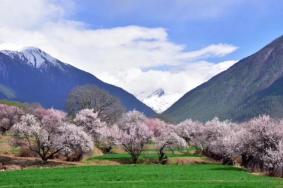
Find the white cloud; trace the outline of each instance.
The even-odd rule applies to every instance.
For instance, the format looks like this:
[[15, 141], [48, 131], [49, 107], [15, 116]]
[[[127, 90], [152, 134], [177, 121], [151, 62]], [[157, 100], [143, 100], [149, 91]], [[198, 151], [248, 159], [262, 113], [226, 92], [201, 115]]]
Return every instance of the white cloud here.
[[216, 44], [218, 45], [213, 44], [199, 50], [184, 53], [180, 55], [180, 58], [184, 59], [182, 60], [187, 60], [202, 59], [212, 57], [222, 57], [233, 52], [238, 48], [234, 46], [226, 44]]
[[66, 12], [65, 9], [66, 7], [59, 6], [58, 1], [52, 0], [0, 0], [0, 26], [10, 27], [17, 28], [27, 28], [31, 29], [40, 25], [48, 21], [55, 21], [64, 17]]
[[[129, 26], [104, 29], [92, 29], [88, 28], [82, 23], [69, 20], [64, 17], [64, 12], [66, 8], [61, 4], [55, 3], [55, 1], [39, 0], [29, 0], [29, 6], [34, 7], [51, 7], [48, 11], [37, 11], [31, 14], [29, 11], [21, 11], [17, 14], [12, 14], [9, 20], [0, 18], [0, 49], [16, 49], [27, 46], [36, 46], [46, 51], [58, 59], [92, 73], [104, 81], [120, 86], [138, 96], [141, 92], [145, 92], [149, 93], [159, 88], [163, 88], [167, 95], [163, 100], [169, 100], [166, 105], [170, 105], [179, 97], [189, 90], [206, 81], [214, 75], [224, 70], [233, 64], [236, 61], [228, 61], [220, 63], [213, 63], [205, 61], [206, 58], [215, 57], [222, 57], [231, 53], [237, 49], [235, 46], [227, 44], [213, 44], [199, 50], [191, 51], [187, 51], [184, 45], [177, 44], [169, 40], [167, 31], [163, 28], [149, 28], [137, 26]], [[26, 22], [17, 18], [30, 14], [31, 18]], [[5, 10], [10, 6], [7, 0], [0, 0], [6, 3]], [[3, 8], [1, 5], [0, 10], [0, 17], [1, 17]], [[166, 67], [161, 69], [157, 67]]]

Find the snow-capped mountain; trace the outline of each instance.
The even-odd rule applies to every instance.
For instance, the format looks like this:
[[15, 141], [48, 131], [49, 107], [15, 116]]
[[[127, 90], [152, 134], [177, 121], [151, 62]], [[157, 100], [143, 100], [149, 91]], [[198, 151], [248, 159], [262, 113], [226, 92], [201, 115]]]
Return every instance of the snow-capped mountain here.
[[179, 94], [168, 94], [161, 88], [160, 88], [150, 93], [143, 92], [138, 95], [138, 98], [144, 103], [152, 108], [155, 112], [160, 113], [164, 111], [168, 108], [181, 97], [180, 96]]
[[18, 51], [0, 51], [0, 99], [5, 99], [14, 100], [22, 102], [35, 103], [39, 103], [45, 107], [53, 107], [59, 109], [64, 109], [65, 107], [66, 100], [71, 90], [75, 87], [80, 85], [91, 84], [96, 86], [114, 96], [118, 98], [124, 106], [126, 110], [131, 110], [135, 109], [142, 112], [148, 116], [154, 116], [156, 113], [150, 108], [139, 100], [134, 96], [121, 88], [106, 83], [100, 80], [91, 74], [64, 63], [41, 50], [37, 48], [28, 48]]
[[159, 89], [158, 89], [153, 92], [152, 93], [152, 94], [148, 96], [148, 98], [155, 97], [153, 96], [160, 97], [161, 97], [165, 95], [165, 91], [161, 88]]
[[22, 50], [18, 51], [12, 51], [6, 50], [0, 51], [4, 54], [7, 55], [13, 59], [15, 59], [17, 58], [30, 65], [36, 68], [44, 68], [44, 67], [52, 65], [53, 66], [61, 67], [61, 63], [55, 58], [51, 56], [45, 52], [38, 48], [32, 47], [27, 47]]

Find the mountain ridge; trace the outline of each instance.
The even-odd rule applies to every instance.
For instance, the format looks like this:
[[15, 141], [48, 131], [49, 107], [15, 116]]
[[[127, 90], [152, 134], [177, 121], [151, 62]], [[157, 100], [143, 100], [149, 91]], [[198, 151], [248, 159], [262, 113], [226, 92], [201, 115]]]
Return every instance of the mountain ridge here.
[[[268, 88], [283, 76], [283, 36], [281, 36], [257, 52], [241, 60], [225, 71], [213, 77], [213, 78], [192, 90], [188, 92], [162, 114], [162, 117], [170, 121], [179, 122], [188, 118], [191, 118], [195, 120], [206, 121], [218, 116], [221, 119], [228, 119], [234, 121], [242, 121], [264, 113], [256, 108], [247, 108], [248, 101], [254, 98], [253, 96], [259, 96], [259, 93]], [[249, 106], [258, 103], [260, 99], [257, 97], [256, 101], [250, 102]], [[265, 109], [264, 114], [271, 114], [274, 110], [266, 111]], [[283, 112], [275, 115], [279, 117], [283, 116]], [[264, 105], [266, 106], [270, 105], [269, 103]]]
[[[31, 48], [25, 49], [22, 51], [0, 51], [0, 84], [5, 87], [5, 88], [15, 92], [15, 97], [10, 99], [17, 100], [21, 102], [34, 102], [42, 104], [45, 107], [52, 107], [60, 109], [64, 109], [66, 100], [69, 93], [76, 86], [88, 84], [93, 84], [106, 91], [110, 94], [117, 97], [125, 107], [128, 110], [136, 109], [148, 116], [155, 116], [156, 113], [149, 107], [144, 104], [133, 95], [123, 89], [113, 85], [103, 82], [93, 75], [85, 71], [79, 69], [71, 65], [64, 63], [38, 48]], [[0, 97], [8, 99], [4, 94], [0, 92]], [[35, 55], [39, 55], [40, 53], [41, 55], [36, 57]]]

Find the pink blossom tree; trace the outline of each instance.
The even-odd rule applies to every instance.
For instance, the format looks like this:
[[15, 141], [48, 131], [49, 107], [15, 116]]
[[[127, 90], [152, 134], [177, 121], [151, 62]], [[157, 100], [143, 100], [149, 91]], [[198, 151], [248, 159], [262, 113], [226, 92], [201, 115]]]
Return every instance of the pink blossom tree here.
[[163, 126], [164, 127], [168, 125], [163, 121], [157, 118], [146, 118], [145, 120], [145, 124], [147, 125], [149, 129], [153, 134], [154, 137], [156, 137], [160, 136]]
[[187, 144], [183, 138], [179, 136], [176, 132], [176, 126], [168, 124], [160, 119], [155, 118], [153, 119], [146, 119], [146, 124], [152, 132], [154, 141], [157, 147], [158, 152], [159, 156], [159, 162], [163, 164], [165, 164], [167, 161], [166, 149], [170, 149], [172, 151], [179, 149], [186, 148]]
[[20, 120], [20, 118], [24, 113], [24, 111], [17, 107], [13, 106], [9, 106], [4, 104], [0, 104], [0, 133], [5, 133], [16, 123]]
[[121, 133], [118, 138], [125, 151], [129, 153], [131, 156], [133, 163], [137, 163], [139, 157], [142, 152], [143, 152], [145, 144], [147, 144], [150, 140], [151, 139], [153, 134], [145, 123], [146, 118], [143, 114], [139, 112], [134, 110], [124, 114], [122, 119], [119, 123], [119, 128], [120, 126]]
[[90, 136], [82, 130], [82, 128], [68, 122], [64, 122], [59, 128], [58, 131], [61, 136], [61, 140], [60, 142], [64, 144], [63, 150], [60, 152], [63, 153], [66, 157], [67, 155], [67, 160], [72, 160], [70, 159], [72, 156], [73, 160], [81, 160], [83, 156], [83, 154], [92, 150], [93, 150], [94, 143], [93, 142], [91, 136]]
[[201, 149], [203, 154], [218, 160], [222, 160], [224, 164], [225, 163], [232, 163], [232, 158], [234, 154], [236, 146], [238, 143], [238, 139], [236, 130], [234, 130], [237, 125], [229, 121], [221, 121], [220, 122], [218, 118], [214, 118], [214, 119], [203, 124], [202, 123], [190, 120], [186, 120], [182, 122], [176, 126], [176, 131], [178, 135], [185, 139], [187, 143], [191, 146], [196, 146]]
[[46, 110], [44, 109], [38, 109], [37, 116], [31, 114], [27, 114], [21, 117], [21, 120], [13, 126], [12, 131], [17, 139], [23, 140], [31, 151], [34, 152], [41, 157], [42, 160], [46, 162], [48, 159], [52, 159], [55, 154], [66, 152], [69, 152], [75, 148], [79, 147], [83, 151], [87, 151], [92, 149], [92, 142], [90, 138], [78, 127], [64, 122], [65, 118], [65, 113], [57, 110], [51, 109]]
[[155, 141], [157, 145], [159, 156], [159, 162], [163, 164], [167, 163], [167, 158], [168, 158], [165, 151], [166, 151], [166, 148], [170, 148], [171, 150], [182, 149], [183, 149], [187, 147], [187, 145], [186, 141], [177, 134], [176, 133], [173, 126], [163, 124], [163, 126], [160, 126], [159, 129], [160, 134], [157, 136], [155, 136]]
[[268, 151], [276, 151], [278, 143], [282, 140], [283, 136], [282, 124], [277, 120], [273, 119], [268, 116], [260, 116], [247, 122], [243, 123], [243, 129], [245, 130], [240, 136], [241, 143], [240, 148], [240, 153], [242, 157], [242, 165], [253, 170], [260, 170], [264, 169], [265, 164], [264, 163], [264, 159]]
[[271, 149], [273, 148], [268, 149], [266, 153], [263, 157], [264, 164], [267, 171], [269, 175], [277, 176], [282, 177], [283, 177], [283, 139], [279, 141], [276, 146], [276, 149]]
[[113, 146], [118, 145], [120, 144], [119, 139], [116, 139], [121, 137], [121, 131], [117, 125], [114, 125], [110, 127], [108, 126], [104, 126], [98, 129], [99, 137], [99, 141], [98, 139], [99, 146], [103, 151], [105, 153], [110, 153], [113, 147]]
[[239, 134], [242, 132], [235, 127], [230, 124], [225, 124], [225, 122], [222, 122], [222, 128], [220, 128], [220, 130], [221, 134], [213, 141], [211, 141], [208, 145], [207, 150], [206, 150], [209, 155], [215, 159], [220, 160], [221, 160], [223, 164], [234, 164], [237, 157], [239, 157], [239, 149], [241, 140], [239, 140]]
[[190, 119], [188, 119], [180, 123], [176, 126], [176, 133], [181, 137], [187, 142], [188, 146], [195, 146], [200, 144], [200, 140], [199, 139], [201, 138], [203, 130], [204, 129], [203, 124], [197, 121], [193, 121]]
[[83, 130], [88, 134], [92, 136], [93, 140], [98, 147], [99, 145], [100, 138], [102, 135], [100, 134], [104, 131], [100, 131], [100, 129], [106, 129], [107, 126], [106, 123], [102, 122], [98, 116], [99, 115], [92, 110], [94, 109], [83, 109], [77, 113], [73, 121], [77, 126], [82, 127]]
[[[250, 169], [253, 171], [264, 171], [271, 175], [283, 176], [283, 120], [274, 119], [269, 116], [263, 115], [242, 123], [233, 123], [229, 121], [220, 121], [216, 118], [203, 124], [198, 122], [195, 122], [191, 120], [187, 120], [177, 125], [175, 129], [177, 134], [184, 139], [185, 139], [188, 144], [196, 146], [201, 149], [203, 154], [209, 157], [219, 160], [226, 164], [233, 164], [238, 163], [245, 167]], [[163, 130], [164, 131], [154, 131], [160, 133], [160, 137], [164, 134], [164, 139], [167, 140], [173, 132], [164, 133], [167, 132]], [[152, 123], [153, 131], [162, 126], [156, 122]]]

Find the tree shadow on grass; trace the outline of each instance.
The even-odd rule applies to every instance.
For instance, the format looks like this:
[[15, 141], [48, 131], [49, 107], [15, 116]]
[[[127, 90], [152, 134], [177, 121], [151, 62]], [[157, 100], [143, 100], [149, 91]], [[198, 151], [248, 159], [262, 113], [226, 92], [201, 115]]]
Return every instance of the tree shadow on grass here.
[[222, 167], [215, 167], [210, 169], [210, 170], [219, 171], [239, 171], [246, 172], [247, 170], [242, 168], [238, 168], [231, 166], [224, 166]]

